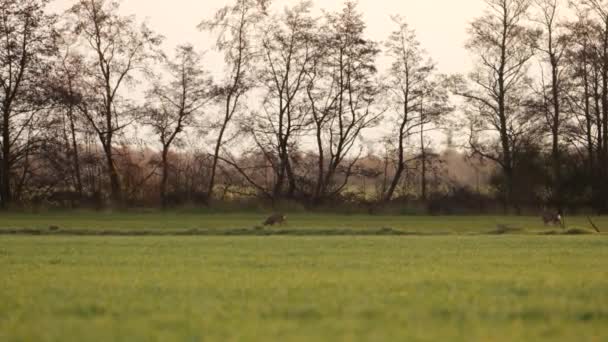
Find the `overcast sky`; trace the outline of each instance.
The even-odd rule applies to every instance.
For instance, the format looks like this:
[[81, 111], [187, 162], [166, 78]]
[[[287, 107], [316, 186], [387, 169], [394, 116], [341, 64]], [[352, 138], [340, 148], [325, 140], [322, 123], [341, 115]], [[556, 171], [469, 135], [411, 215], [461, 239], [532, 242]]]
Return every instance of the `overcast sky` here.
[[[464, 48], [467, 28], [471, 20], [482, 13], [484, 6], [483, 0], [359, 0], [359, 9], [364, 15], [368, 28], [368, 36], [375, 40], [384, 41], [395, 27], [389, 17], [395, 14], [402, 15], [416, 31], [422, 44], [437, 63], [440, 71], [444, 73], [467, 72], [471, 64], [471, 59]], [[122, 10], [124, 14], [135, 14], [139, 20], [146, 20], [154, 30], [166, 37], [165, 48], [170, 51], [176, 45], [184, 43], [192, 43], [201, 51], [213, 49], [213, 40], [196, 29], [201, 20], [212, 16], [218, 8], [233, 2], [233, 0], [122, 0]], [[341, 8], [343, 0], [315, 0], [315, 7], [332, 11]], [[70, 7], [74, 0], [54, 0], [50, 5], [51, 10], [60, 12]], [[294, 0], [273, 0], [273, 9], [280, 9], [297, 1]], [[212, 52], [208, 56], [209, 64], [215, 64], [216, 60]], [[214, 70], [214, 65], [208, 66], [214, 73], [221, 70]]]

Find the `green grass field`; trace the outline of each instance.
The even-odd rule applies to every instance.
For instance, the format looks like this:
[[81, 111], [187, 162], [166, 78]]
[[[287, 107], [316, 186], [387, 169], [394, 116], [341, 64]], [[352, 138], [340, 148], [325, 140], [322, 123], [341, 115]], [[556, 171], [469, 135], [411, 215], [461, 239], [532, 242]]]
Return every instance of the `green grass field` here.
[[[0, 341], [412, 341], [607, 341], [608, 333], [608, 235], [592, 233], [585, 217], [572, 217], [567, 220], [568, 229], [580, 228], [591, 234], [582, 236], [541, 236], [546, 231], [566, 232], [559, 227], [544, 227], [538, 217], [461, 216], [447, 217], [290, 214], [286, 225], [261, 230], [290, 236], [254, 236], [265, 214], [210, 214], [191, 212], [98, 213], [84, 212], [0, 213]], [[188, 230], [236, 234], [244, 236], [170, 236]], [[101, 233], [147, 232], [151, 236], [92, 236]], [[417, 234], [413, 236], [376, 236], [387, 230]], [[503, 235], [489, 235], [501, 225], [516, 229]], [[608, 230], [608, 217], [594, 218], [600, 229]], [[31, 236], [38, 233], [58, 236]]]
[[602, 235], [578, 236], [453, 236], [428, 237], [130, 237], [0, 236], [0, 341], [607, 341], [608, 335], [608, 240]]
[[[233, 229], [250, 229], [261, 224], [267, 215], [250, 213], [228, 214], [209, 214], [192, 212], [102, 213], [83, 211], [79, 212], [49, 212], [36, 214], [20, 213], [0, 213], [0, 229], [47, 229], [52, 225], [68, 231], [77, 229], [82, 230], [138, 231], [165, 232], [194, 229], [225, 231]], [[347, 230], [362, 231], [386, 228], [416, 233], [442, 234], [483, 233], [497, 229], [497, 225], [504, 225], [532, 232], [539, 232], [556, 229], [556, 227], [545, 227], [539, 217], [523, 216], [449, 216], [442, 217], [422, 216], [380, 216], [358, 215], [337, 215], [304, 213], [288, 214], [287, 224], [277, 229], [287, 230]], [[586, 217], [568, 217], [566, 223], [568, 227], [574, 228], [591, 229]], [[599, 227], [608, 232], [608, 216], [593, 219]]]

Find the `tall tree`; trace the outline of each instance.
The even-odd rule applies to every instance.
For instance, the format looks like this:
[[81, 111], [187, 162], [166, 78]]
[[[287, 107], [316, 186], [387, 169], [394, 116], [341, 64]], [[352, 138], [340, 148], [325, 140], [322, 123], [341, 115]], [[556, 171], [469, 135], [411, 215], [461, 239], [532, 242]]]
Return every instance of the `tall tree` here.
[[[474, 152], [496, 162], [500, 167], [503, 174], [504, 199], [505, 208], [511, 205], [515, 174], [514, 153], [522, 137], [530, 127], [531, 122], [529, 115], [524, 109], [524, 102], [528, 79], [528, 63], [535, 53], [539, 32], [526, 27], [524, 22], [529, 13], [531, 0], [485, 0], [488, 7], [485, 14], [473, 21], [469, 30], [470, 37], [466, 48], [477, 56], [478, 62], [475, 69], [470, 75], [470, 87], [460, 85], [455, 87], [455, 93], [464, 97], [469, 105], [468, 111], [471, 115], [471, 147]], [[498, 149], [494, 148], [494, 143], [484, 144], [479, 134], [491, 132], [498, 134]]]
[[128, 98], [121, 96], [121, 90], [130, 82], [134, 81], [137, 71], [143, 70], [154, 57], [158, 56], [157, 49], [163, 39], [144, 25], [137, 26], [134, 17], [119, 15], [119, 2], [111, 0], [81, 0], [69, 10], [73, 16], [74, 32], [81, 37], [83, 54], [88, 57], [87, 63], [91, 76], [88, 81], [91, 95], [87, 103], [83, 103], [82, 110], [84, 116], [97, 135], [104, 151], [110, 188], [111, 200], [114, 205], [122, 202], [120, 177], [115, 162], [115, 137], [133, 122], [134, 111]]
[[393, 19], [398, 29], [392, 32], [386, 44], [388, 56], [392, 61], [386, 86], [391, 106], [396, 115], [396, 123], [394, 131], [388, 138], [389, 142], [396, 141], [393, 147], [395, 156], [394, 161], [395, 167], [394, 174], [390, 183], [384, 194], [384, 200], [389, 201], [394, 197], [395, 192], [401, 181], [408, 162], [407, 151], [408, 144], [412, 143], [411, 139], [416, 133], [421, 135], [421, 155], [424, 169], [426, 165], [424, 158], [424, 129], [426, 124], [430, 124], [434, 117], [440, 113], [436, 109], [437, 103], [433, 103], [433, 111], [424, 110], [427, 103], [436, 102], [439, 90], [434, 78], [435, 65], [426, 55], [425, 51], [421, 47], [413, 30], [399, 17], [394, 17]]
[[248, 119], [248, 129], [252, 134], [255, 142], [274, 170], [274, 184], [270, 194], [275, 199], [285, 194], [289, 197], [295, 196], [297, 182], [292, 157], [297, 148], [298, 139], [303, 135], [309, 121], [308, 111], [303, 104], [305, 97], [305, 77], [312, 64], [315, 45], [315, 29], [317, 29], [315, 21], [310, 15], [311, 2], [303, 1], [291, 8], [286, 8], [282, 16], [273, 16], [266, 27], [262, 43], [263, 49], [259, 77], [264, 97], [260, 113], [255, 113]]
[[567, 110], [572, 114], [574, 119], [567, 128], [567, 138], [574, 143], [575, 147], [581, 146], [585, 152], [586, 168], [584, 184], [590, 191], [592, 200], [598, 197], [599, 187], [596, 183], [598, 177], [597, 170], [598, 142], [602, 139], [598, 139], [597, 133], [601, 131], [601, 119], [598, 127], [598, 119], [601, 115], [599, 106], [594, 109], [595, 98], [593, 89], [598, 87], [599, 83], [595, 82], [594, 72], [599, 66], [597, 55], [597, 35], [593, 32], [598, 32], [597, 23], [590, 20], [586, 11], [577, 10], [577, 17], [575, 21], [567, 25], [571, 41], [566, 52], [566, 62], [569, 66], [567, 73], [570, 85], [566, 97]]
[[2, 133], [0, 161], [0, 206], [6, 208], [11, 204], [13, 196], [12, 185], [14, 168], [16, 164], [29, 149], [27, 140], [28, 132], [36, 114], [40, 108], [42, 96], [44, 92], [40, 87], [41, 81], [48, 70], [48, 57], [54, 54], [56, 49], [55, 42], [56, 34], [54, 30], [54, 17], [45, 14], [45, 9], [49, 1], [44, 0], [0, 0], [0, 114], [2, 118], [0, 125]]
[[[375, 125], [383, 114], [383, 110], [377, 108], [375, 101], [380, 89], [375, 77], [377, 73], [376, 59], [380, 51], [376, 43], [365, 36], [366, 25], [357, 9], [355, 1], [346, 1], [341, 12], [326, 14], [325, 24], [321, 31], [324, 35], [320, 38], [318, 59], [309, 73], [307, 91], [316, 134], [318, 159], [318, 174], [315, 189], [311, 197], [315, 203], [339, 194], [344, 188], [352, 175], [352, 171], [361, 154], [360, 152], [346, 160], [355, 148], [364, 130]], [[338, 174], [342, 172], [342, 179], [336, 183]]]
[[[421, 200], [428, 200], [428, 170], [432, 171], [437, 175], [438, 169], [434, 166], [433, 159], [438, 160], [428, 151], [430, 150], [428, 140], [426, 133], [443, 127], [446, 115], [453, 111], [453, 107], [450, 103], [448, 84], [448, 78], [444, 75], [434, 75], [434, 77], [428, 80], [422, 90], [422, 95], [419, 102], [419, 120], [420, 126], [418, 130], [420, 141], [419, 147], [420, 153], [419, 157], [420, 161], [421, 170], [420, 174], [421, 178]], [[448, 140], [450, 140], [449, 136], [448, 132]]]
[[216, 48], [223, 52], [226, 65], [226, 74], [224, 80], [220, 81], [218, 98], [222, 105], [222, 118], [218, 124], [219, 128], [217, 135], [213, 152], [211, 169], [207, 195], [210, 201], [213, 197], [218, 165], [229, 127], [235, 116], [242, 108], [243, 97], [255, 85], [254, 74], [255, 61], [259, 56], [259, 46], [257, 46], [257, 26], [267, 14], [266, 10], [271, 0], [235, 0], [234, 4], [223, 7], [216, 13], [213, 19], [204, 21], [199, 25], [199, 29], [217, 33]]
[[[144, 118], [144, 123], [152, 127], [162, 146], [161, 157], [162, 174], [160, 186], [161, 204], [165, 209], [168, 205], [167, 187], [170, 167], [168, 158], [172, 145], [181, 138], [182, 133], [188, 128], [200, 122], [200, 116], [204, 106], [212, 100], [212, 81], [203, 68], [201, 57], [190, 44], [177, 47], [174, 59], [164, 61], [170, 79], [166, 82], [156, 81], [147, 96], [148, 100], [145, 108], [146, 114]], [[155, 78], [162, 79], [162, 75], [154, 74]]]
[[598, 40], [597, 48], [598, 66], [595, 78], [597, 81], [594, 91], [596, 100], [596, 107], [598, 118], [598, 173], [597, 177], [598, 181], [597, 185], [600, 189], [594, 200], [596, 209], [604, 212], [608, 211], [608, 182], [604, 181], [608, 178], [608, 2], [601, 0], [581, 0], [580, 3], [594, 15], [599, 24], [595, 27]]
[[84, 84], [86, 69], [83, 56], [73, 50], [73, 45], [65, 40], [60, 44], [61, 50], [61, 56], [56, 61], [50, 82], [49, 87], [51, 89], [56, 111], [59, 116], [59, 120], [62, 124], [62, 134], [66, 145], [65, 152], [69, 157], [69, 168], [71, 177], [72, 185], [81, 198], [84, 192], [80, 159], [80, 147], [78, 141], [78, 129], [82, 121], [78, 111], [78, 107], [84, 100]]
[[[565, 56], [569, 42], [569, 36], [564, 32], [565, 28], [561, 19], [563, 4], [561, 0], [534, 0], [539, 12], [536, 19], [544, 32], [538, 48], [542, 53], [542, 59], [546, 67], [541, 70], [542, 75], [541, 82], [541, 94], [545, 119], [550, 131], [551, 137], [552, 179], [553, 200], [560, 211], [563, 209], [562, 170], [560, 139], [563, 133], [562, 126], [566, 120], [563, 108], [564, 92], [566, 85], [565, 77], [566, 73]], [[550, 75], [549, 85], [545, 84], [545, 68]]]

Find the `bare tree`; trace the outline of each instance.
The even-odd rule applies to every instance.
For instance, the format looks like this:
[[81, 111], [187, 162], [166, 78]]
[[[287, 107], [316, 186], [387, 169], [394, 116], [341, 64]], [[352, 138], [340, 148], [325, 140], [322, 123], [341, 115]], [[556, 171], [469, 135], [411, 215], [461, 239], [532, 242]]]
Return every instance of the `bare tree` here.
[[562, 182], [562, 166], [560, 140], [563, 133], [562, 126], [567, 119], [563, 110], [563, 105], [566, 72], [565, 57], [570, 36], [566, 34], [561, 18], [563, 7], [561, 0], [534, 0], [539, 12], [536, 19], [544, 32], [541, 43], [538, 48], [542, 53], [542, 59], [546, 64], [550, 77], [550, 84], [545, 84], [545, 69], [541, 70], [541, 88], [540, 92], [542, 100], [545, 119], [551, 135], [552, 185], [554, 196], [554, 200], [559, 210], [562, 210], [563, 203]]
[[80, 158], [79, 130], [82, 131], [83, 121], [78, 112], [79, 105], [85, 100], [83, 92], [86, 87], [85, 83], [87, 70], [84, 56], [76, 51], [76, 42], [73, 36], [66, 30], [60, 30], [61, 38], [59, 44], [59, 56], [54, 60], [52, 72], [50, 76], [48, 85], [54, 104], [55, 113], [61, 126], [60, 134], [63, 138], [65, 147], [63, 150], [68, 158], [67, 164], [71, 180], [71, 185], [80, 198], [84, 196], [84, 188]]
[[598, 185], [600, 190], [595, 201], [596, 208], [602, 211], [608, 211], [608, 185], [606, 181], [608, 174], [608, 2], [601, 0], [581, 0], [580, 3], [593, 14], [599, 23], [595, 28], [598, 39], [597, 52], [599, 63], [595, 77], [597, 81], [594, 91], [595, 93], [598, 124]]
[[420, 154], [419, 156], [421, 168], [421, 200], [428, 200], [428, 173], [429, 169], [437, 175], [442, 162], [435, 153], [430, 153], [430, 146], [428, 137], [424, 134], [441, 128], [444, 123], [445, 116], [454, 110], [450, 103], [447, 77], [444, 75], [434, 75], [434, 77], [427, 81], [423, 89], [419, 104], [419, 121], [420, 125], [419, 130], [420, 143], [419, 146]]
[[54, 17], [45, 14], [46, 0], [0, 0], [0, 114], [2, 118], [0, 125], [2, 133], [0, 161], [0, 206], [6, 208], [11, 204], [13, 192], [11, 186], [14, 168], [18, 161], [28, 154], [31, 146], [28, 140], [28, 133], [43, 100], [44, 91], [40, 87], [41, 81], [48, 70], [47, 57], [55, 54], [55, 44]]
[[275, 173], [273, 188], [270, 192], [275, 199], [283, 195], [287, 181], [287, 197], [294, 198], [297, 184], [293, 161], [293, 154], [297, 149], [298, 142], [309, 122], [308, 110], [304, 104], [305, 96], [305, 77], [312, 64], [315, 45], [314, 41], [316, 25], [309, 13], [311, 5], [310, 1], [304, 1], [291, 8], [287, 8], [282, 16], [273, 16], [264, 31], [262, 64], [260, 70], [261, 87], [265, 95], [260, 113], [255, 113], [247, 120], [246, 131], [250, 131], [256, 144], [271, 165]]
[[591, 190], [591, 200], [597, 198], [601, 188], [597, 184], [599, 176], [597, 168], [597, 160], [601, 150], [601, 113], [599, 91], [600, 84], [598, 78], [600, 66], [598, 55], [598, 42], [596, 32], [600, 32], [596, 22], [592, 21], [584, 10], [577, 9], [577, 20], [567, 25], [571, 43], [568, 47], [565, 56], [568, 67], [566, 77], [569, 81], [569, 88], [565, 95], [564, 103], [567, 109], [572, 115], [573, 119], [566, 127], [566, 139], [576, 148], [581, 145], [586, 158], [585, 186]]
[[[534, 55], [539, 32], [530, 29], [523, 24], [529, 10], [532, 0], [485, 0], [489, 8], [483, 16], [473, 21], [469, 30], [470, 37], [467, 48], [478, 57], [477, 68], [469, 75], [471, 87], [461, 84], [455, 87], [455, 93], [462, 96], [468, 101], [471, 118], [471, 134], [470, 145], [474, 152], [496, 162], [502, 168], [504, 179], [504, 202], [506, 207], [511, 204], [514, 178], [514, 155], [518, 142], [524, 141], [523, 137], [530, 128], [531, 118], [525, 109], [524, 102], [529, 80], [527, 73], [529, 61]], [[484, 144], [479, 135], [493, 132], [498, 134], [498, 149], [492, 144]]]
[[234, 4], [224, 7], [218, 11], [213, 19], [204, 21], [198, 26], [202, 30], [207, 30], [219, 34], [215, 46], [223, 52], [226, 65], [226, 75], [219, 87], [219, 99], [223, 105], [223, 115], [218, 125], [219, 129], [215, 142], [210, 178], [207, 192], [209, 199], [213, 199], [217, 171], [221, 150], [225, 142], [227, 132], [232, 121], [241, 108], [244, 96], [253, 86], [254, 82], [253, 75], [254, 64], [259, 52], [256, 46], [256, 26], [266, 15], [266, 9], [271, 0], [236, 0]]
[[[346, 161], [361, 137], [361, 132], [377, 123], [384, 111], [375, 107], [375, 99], [380, 89], [375, 78], [377, 71], [375, 63], [379, 52], [376, 42], [366, 39], [364, 33], [366, 26], [358, 12], [354, 1], [346, 1], [342, 12], [326, 15], [326, 23], [322, 29], [323, 35], [320, 39], [318, 58], [309, 74], [307, 89], [316, 134], [318, 159], [318, 174], [314, 192], [311, 197], [316, 202], [339, 194], [349, 181], [354, 166], [360, 157], [361, 152]], [[339, 173], [343, 175], [342, 180], [336, 184], [335, 180]]]
[[134, 81], [137, 71], [143, 70], [151, 59], [157, 56], [156, 48], [163, 40], [144, 25], [138, 28], [133, 17], [127, 17], [119, 15], [119, 3], [112, 0], [81, 0], [69, 10], [72, 15], [75, 33], [79, 35], [83, 42], [82, 50], [87, 59], [90, 76], [89, 81], [89, 99], [81, 105], [81, 112], [97, 135], [104, 151], [113, 205], [122, 202], [120, 178], [115, 162], [115, 137], [133, 122], [133, 107], [129, 103], [129, 99], [122, 97], [120, 92], [127, 83]]
[[[437, 100], [438, 90], [438, 85], [434, 80], [434, 74], [435, 65], [426, 55], [425, 51], [421, 48], [414, 31], [399, 16], [392, 19], [398, 27], [396, 31], [392, 32], [386, 44], [388, 57], [393, 61], [387, 77], [388, 81], [386, 87], [391, 105], [396, 114], [396, 123], [394, 131], [388, 138], [389, 142], [396, 141], [396, 146], [393, 144], [395, 170], [391, 181], [384, 194], [384, 200], [389, 201], [393, 198], [396, 190], [399, 185], [408, 162], [411, 158], [406, 157], [407, 148], [413, 135], [420, 134], [420, 143], [423, 172], [426, 168], [425, 151], [425, 142], [424, 138], [425, 128], [440, 112], [436, 109], [424, 111], [426, 104], [425, 97], [429, 105]], [[426, 183], [423, 181], [423, 193], [426, 193]], [[433, 103], [432, 107], [436, 107], [437, 103]], [[423, 180], [427, 178], [423, 174]]]
[[[164, 61], [170, 80], [164, 83], [157, 80], [147, 96], [148, 102], [145, 108], [144, 124], [151, 126], [159, 138], [162, 146], [161, 157], [162, 173], [160, 186], [161, 202], [164, 209], [168, 206], [167, 186], [169, 174], [169, 163], [168, 156], [174, 142], [179, 141], [180, 135], [190, 126], [200, 124], [200, 115], [204, 106], [212, 100], [212, 82], [203, 68], [201, 57], [190, 44], [177, 47], [174, 59]], [[163, 76], [155, 74], [154, 77], [159, 79]]]

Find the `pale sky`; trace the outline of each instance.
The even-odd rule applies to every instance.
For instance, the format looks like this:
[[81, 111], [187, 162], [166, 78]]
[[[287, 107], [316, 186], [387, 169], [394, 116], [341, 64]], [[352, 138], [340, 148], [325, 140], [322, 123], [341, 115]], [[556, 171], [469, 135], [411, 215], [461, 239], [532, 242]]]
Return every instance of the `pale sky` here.
[[[445, 73], [467, 72], [472, 62], [464, 47], [467, 36], [467, 28], [472, 19], [480, 15], [484, 8], [484, 0], [359, 0], [359, 9], [363, 14], [368, 27], [368, 36], [377, 41], [384, 41], [395, 27], [390, 19], [391, 15], [398, 14], [404, 17], [411, 27], [415, 29], [423, 46], [438, 64], [439, 71]], [[213, 50], [213, 40], [208, 36], [198, 31], [196, 27], [203, 19], [211, 17], [218, 8], [233, 2], [233, 0], [122, 0], [122, 7], [123, 14], [135, 14], [140, 21], [146, 20], [153, 29], [166, 37], [165, 47], [170, 53], [177, 44], [192, 43], [200, 51]], [[343, 0], [314, 0], [315, 8], [332, 11], [342, 8]], [[61, 12], [73, 4], [75, 0], [53, 0], [50, 6], [51, 11]], [[297, 1], [294, 0], [273, 0], [273, 9], [280, 9]], [[209, 67], [215, 74], [214, 65], [220, 61], [210, 52], [208, 58]]]

